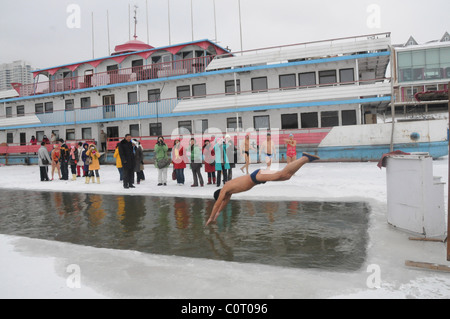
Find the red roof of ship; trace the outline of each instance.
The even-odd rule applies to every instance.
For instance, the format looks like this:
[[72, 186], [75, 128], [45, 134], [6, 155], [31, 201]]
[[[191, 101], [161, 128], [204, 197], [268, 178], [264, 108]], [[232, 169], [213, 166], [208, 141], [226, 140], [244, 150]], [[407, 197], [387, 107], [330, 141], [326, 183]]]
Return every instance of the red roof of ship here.
[[123, 44], [115, 46], [115, 51], [112, 55], [122, 54], [127, 53], [141, 51], [147, 50], [154, 49], [154, 47], [136, 39], [134, 39]]

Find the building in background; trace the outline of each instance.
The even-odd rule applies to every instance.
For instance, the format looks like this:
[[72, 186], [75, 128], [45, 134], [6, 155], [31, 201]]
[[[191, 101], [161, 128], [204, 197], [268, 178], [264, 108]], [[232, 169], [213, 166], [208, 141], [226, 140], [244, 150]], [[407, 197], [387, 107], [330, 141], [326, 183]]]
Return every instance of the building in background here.
[[448, 84], [450, 80], [450, 36], [447, 31], [440, 40], [430, 41], [424, 44], [418, 44], [416, 40], [412, 37], [403, 45], [395, 46], [394, 50], [395, 54], [395, 59], [393, 59], [395, 64], [394, 81], [395, 109], [395, 116], [399, 121], [403, 120], [424, 119], [439, 119], [448, 117], [448, 98], [445, 92], [448, 91]]
[[0, 91], [4, 91], [13, 89], [10, 83], [15, 83], [28, 84], [33, 83], [33, 76], [32, 72], [33, 70], [30, 64], [24, 61], [20, 60], [19, 61], [15, 61], [11, 63], [6, 63], [0, 64]]

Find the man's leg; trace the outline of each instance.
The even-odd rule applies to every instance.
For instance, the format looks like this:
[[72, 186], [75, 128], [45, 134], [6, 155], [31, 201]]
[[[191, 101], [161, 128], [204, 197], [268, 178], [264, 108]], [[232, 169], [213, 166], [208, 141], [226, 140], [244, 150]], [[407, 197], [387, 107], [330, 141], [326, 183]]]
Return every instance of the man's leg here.
[[283, 170], [273, 173], [261, 171], [258, 175], [258, 181], [264, 182], [273, 181], [285, 181], [290, 179], [304, 164], [320, 159], [318, 156], [311, 155], [304, 152], [302, 157], [288, 164]]

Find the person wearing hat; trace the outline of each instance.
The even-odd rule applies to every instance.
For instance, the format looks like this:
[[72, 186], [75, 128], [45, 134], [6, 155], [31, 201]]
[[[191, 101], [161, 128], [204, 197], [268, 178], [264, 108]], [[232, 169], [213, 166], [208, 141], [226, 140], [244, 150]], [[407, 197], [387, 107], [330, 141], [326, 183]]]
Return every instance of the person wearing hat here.
[[97, 180], [97, 184], [100, 184], [100, 178], [99, 174], [100, 166], [99, 157], [100, 159], [100, 154], [94, 144], [90, 144], [89, 147], [88, 151], [86, 153], [87, 156], [91, 158], [91, 162], [89, 165], [89, 175], [90, 176], [86, 177], [86, 181], [87, 185], [89, 183], [89, 179], [90, 177], [92, 183], [94, 183], [94, 172]]
[[285, 141], [287, 148], [286, 156], [287, 158], [287, 162], [288, 164], [297, 159], [297, 154], [296, 147], [297, 143], [295, 139], [294, 141], [294, 135], [290, 133], [289, 137], [290, 138], [285, 140]]

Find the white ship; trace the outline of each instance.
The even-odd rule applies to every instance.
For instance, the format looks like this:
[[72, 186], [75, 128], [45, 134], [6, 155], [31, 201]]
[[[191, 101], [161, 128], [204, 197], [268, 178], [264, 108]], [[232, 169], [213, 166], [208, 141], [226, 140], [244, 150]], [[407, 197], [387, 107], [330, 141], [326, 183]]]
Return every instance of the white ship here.
[[[234, 53], [209, 40], [202, 40], [156, 48], [135, 39], [117, 47], [111, 56], [33, 71], [35, 82], [27, 85], [13, 84], [19, 96], [0, 99], [0, 154], [35, 152], [36, 146], [27, 144], [33, 134], [40, 141], [51, 134], [70, 141], [98, 140], [102, 130], [108, 134], [108, 150], [113, 150], [118, 140], [128, 133], [139, 139], [145, 150], [150, 154], [156, 142], [156, 136], [163, 135], [171, 147], [171, 140], [182, 136], [186, 140], [192, 136], [200, 141], [230, 134], [238, 145], [248, 132], [256, 149], [270, 132], [278, 148], [278, 160], [284, 160], [286, 151], [285, 140], [292, 133], [297, 143], [298, 152], [305, 151], [319, 155], [325, 161], [357, 161], [378, 160], [385, 153], [395, 150], [407, 152], [429, 152], [435, 159], [448, 154], [448, 118], [432, 115], [447, 112], [448, 98], [429, 101], [415, 101], [411, 98], [418, 93], [428, 91], [448, 92], [447, 83], [450, 77], [450, 42], [442, 41], [425, 45], [394, 47], [391, 43], [390, 32], [260, 49]], [[419, 53], [424, 56], [425, 64], [417, 66], [407, 62], [407, 58]], [[433, 62], [433, 71], [426, 63], [426, 56], [437, 53], [437, 60]], [[409, 119], [409, 108], [424, 110], [419, 115]], [[260, 160], [256, 152], [251, 158]]]

